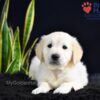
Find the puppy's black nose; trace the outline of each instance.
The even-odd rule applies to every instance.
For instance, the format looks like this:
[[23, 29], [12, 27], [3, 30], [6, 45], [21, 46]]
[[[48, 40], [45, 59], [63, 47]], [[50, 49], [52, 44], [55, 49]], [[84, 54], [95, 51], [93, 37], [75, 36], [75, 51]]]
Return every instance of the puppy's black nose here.
[[57, 61], [59, 59], [59, 55], [58, 54], [54, 54], [51, 56], [54, 61]]

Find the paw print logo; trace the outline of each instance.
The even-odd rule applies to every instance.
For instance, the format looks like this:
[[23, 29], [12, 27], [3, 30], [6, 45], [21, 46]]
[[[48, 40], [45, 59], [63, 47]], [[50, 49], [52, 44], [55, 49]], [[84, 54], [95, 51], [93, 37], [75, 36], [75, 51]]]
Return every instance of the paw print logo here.
[[88, 2], [84, 2], [82, 5], [83, 11], [88, 14], [91, 12], [92, 8], [92, 3]]

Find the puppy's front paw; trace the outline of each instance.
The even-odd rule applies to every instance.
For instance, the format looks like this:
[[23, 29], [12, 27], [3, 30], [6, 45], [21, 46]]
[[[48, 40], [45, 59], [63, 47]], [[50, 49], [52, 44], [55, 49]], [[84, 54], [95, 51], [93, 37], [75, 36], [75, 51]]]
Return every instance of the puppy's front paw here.
[[55, 94], [55, 93], [68, 94], [71, 90], [71, 88], [67, 87], [69, 88], [66, 88], [60, 87], [56, 89], [53, 93]]
[[46, 88], [39, 87], [37, 88], [31, 92], [33, 93], [31, 94], [36, 94], [43, 93], [47, 93], [49, 90]]

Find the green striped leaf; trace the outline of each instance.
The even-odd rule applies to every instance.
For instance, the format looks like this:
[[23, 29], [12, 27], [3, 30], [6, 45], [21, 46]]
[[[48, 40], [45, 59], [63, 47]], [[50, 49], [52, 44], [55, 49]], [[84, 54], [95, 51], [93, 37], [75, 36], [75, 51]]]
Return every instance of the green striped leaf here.
[[38, 38], [36, 38], [32, 45], [27, 51], [24, 55], [23, 59], [22, 57], [23, 61], [22, 59], [22, 65], [23, 65], [28, 57], [28, 55], [29, 57], [31, 53], [33, 48], [34, 48], [35, 45], [38, 40]]
[[12, 61], [9, 65], [6, 71], [6, 73], [14, 74], [15, 73], [21, 70], [18, 69], [18, 68], [20, 65], [19, 61], [15, 59], [15, 60]]
[[19, 28], [17, 26], [17, 28], [14, 34], [15, 34], [14, 42], [12, 50], [12, 60], [16, 59], [20, 59], [21, 57], [21, 52], [20, 39], [19, 32]]
[[4, 17], [1, 17], [0, 22], [0, 73], [2, 70], [2, 33], [4, 24], [6, 17], [5, 19], [5, 14], [4, 12]]
[[2, 33], [4, 23], [8, 16], [8, 13], [10, 0], [6, 0], [4, 4], [3, 9], [1, 14], [0, 23], [0, 30]]
[[38, 40], [38, 38], [36, 38], [32, 45], [27, 51], [24, 55], [24, 57], [22, 59], [22, 67], [27, 66], [25, 69], [26, 71], [24, 72], [28, 72], [29, 62], [29, 58], [33, 48], [34, 48], [35, 45]]
[[8, 59], [10, 46], [9, 48], [9, 38], [8, 40], [9, 36], [9, 29], [7, 23], [7, 21], [5, 21], [2, 34], [2, 67], [3, 73], [6, 68], [8, 64]]
[[31, 1], [28, 7], [26, 14], [25, 23], [24, 28], [23, 41], [23, 53], [25, 49], [29, 39], [31, 31], [32, 31], [33, 24], [34, 22], [35, 8], [35, 0], [31, 0]]
[[12, 28], [10, 27], [9, 29], [8, 40], [9, 51], [8, 58], [8, 65], [9, 65], [12, 59], [12, 51], [14, 39], [13, 32]]
[[21, 53], [20, 40], [19, 33], [19, 29], [18, 26], [15, 32], [15, 36], [13, 45], [12, 50], [12, 62], [8, 67], [6, 71], [7, 72], [11, 73], [12, 74], [16, 72], [20, 71], [21, 67]]
[[1, 70], [2, 66], [2, 32], [0, 30], [0, 73], [2, 69]]
[[8, 15], [9, 5], [10, 0], [6, 0], [1, 14], [0, 21], [0, 73], [2, 69], [1, 70], [2, 66], [2, 34], [4, 23], [7, 18]]

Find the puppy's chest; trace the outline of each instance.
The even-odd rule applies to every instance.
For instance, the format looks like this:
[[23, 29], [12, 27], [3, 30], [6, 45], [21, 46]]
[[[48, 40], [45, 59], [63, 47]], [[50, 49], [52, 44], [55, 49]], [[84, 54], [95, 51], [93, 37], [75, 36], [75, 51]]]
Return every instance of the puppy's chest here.
[[69, 74], [68, 76], [69, 72], [68, 74], [63, 72], [58, 71], [54, 71], [54, 73], [53, 71], [48, 79], [49, 84], [53, 87], [57, 87], [63, 83], [64, 82], [70, 81], [71, 78]]

